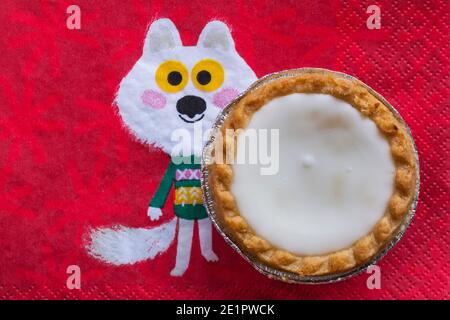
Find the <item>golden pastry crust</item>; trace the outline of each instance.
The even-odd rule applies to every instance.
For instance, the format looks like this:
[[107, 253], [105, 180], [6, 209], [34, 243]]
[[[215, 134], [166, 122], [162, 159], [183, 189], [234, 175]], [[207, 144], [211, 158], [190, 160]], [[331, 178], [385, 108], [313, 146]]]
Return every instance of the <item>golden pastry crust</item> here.
[[[251, 91], [237, 102], [220, 129], [224, 138], [226, 129], [242, 129], [246, 127], [253, 114], [275, 97], [296, 93], [322, 93], [332, 95], [349, 103], [364, 115], [372, 119], [389, 143], [396, 170], [394, 182], [394, 190], [388, 202], [383, 216], [376, 224], [370, 233], [360, 239], [349, 248], [319, 256], [305, 256], [297, 255], [276, 247], [255, 233], [240, 213], [234, 197], [230, 190], [233, 178], [232, 166], [225, 164], [208, 164], [209, 184], [215, 207], [217, 218], [227, 234], [239, 247], [244, 253], [271, 267], [305, 276], [335, 274], [350, 270], [369, 261], [372, 257], [382, 250], [396, 233], [409, 211], [415, 196], [416, 180], [416, 160], [413, 145], [403, 124], [387, 107], [356, 80], [337, 77], [330, 74], [311, 73], [275, 79]], [[237, 149], [226, 147], [231, 143], [236, 144], [236, 139], [224, 143], [224, 152]]]

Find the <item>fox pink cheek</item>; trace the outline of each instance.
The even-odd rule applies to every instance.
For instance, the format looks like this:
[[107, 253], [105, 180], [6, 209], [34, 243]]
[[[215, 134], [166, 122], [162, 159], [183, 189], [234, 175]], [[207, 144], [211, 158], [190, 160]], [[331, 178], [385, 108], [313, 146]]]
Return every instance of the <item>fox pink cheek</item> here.
[[223, 108], [236, 97], [239, 93], [238, 89], [232, 88], [224, 88], [213, 96], [213, 104], [220, 108]]
[[155, 109], [161, 109], [165, 107], [167, 101], [165, 96], [164, 95], [153, 90], [145, 90], [143, 93], [141, 98], [143, 103], [148, 106]]

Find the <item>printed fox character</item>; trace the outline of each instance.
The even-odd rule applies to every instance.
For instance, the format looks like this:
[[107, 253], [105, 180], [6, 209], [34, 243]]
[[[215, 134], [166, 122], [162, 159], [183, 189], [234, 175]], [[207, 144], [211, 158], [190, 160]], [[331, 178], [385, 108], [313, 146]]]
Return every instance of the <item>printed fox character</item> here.
[[205, 141], [201, 139], [190, 145], [177, 145], [172, 135], [175, 130], [182, 130], [193, 135], [195, 126], [205, 131], [211, 128], [221, 109], [256, 80], [255, 74], [237, 52], [229, 28], [221, 21], [211, 21], [203, 28], [196, 46], [183, 46], [177, 29], [170, 19], [158, 19], [151, 24], [144, 42], [143, 54], [120, 84], [115, 101], [122, 119], [131, 132], [143, 143], [158, 147], [171, 156], [171, 160], [157, 190], [150, 201], [148, 215], [152, 221], [159, 219], [171, 188], [175, 187], [174, 219], [157, 227], [151, 228], [131, 228], [123, 226], [117, 226], [110, 228], [99, 228], [92, 230], [87, 248], [88, 252], [97, 259], [116, 265], [131, 264], [156, 257], [160, 253], [166, 251], [175, 238], [176, 226], [178, 220], [178, 235], [176, 261], [170, 275], [175, 276], [182, 276], [189, 266], [194, 224], [196, 220], [198, 224], [201, 254], [208, 261], [217, 261], [218, 257], [212, 249], [212, 226], [204, 207], [202, 193], [200, 186], [200, 161], [201, 151]]

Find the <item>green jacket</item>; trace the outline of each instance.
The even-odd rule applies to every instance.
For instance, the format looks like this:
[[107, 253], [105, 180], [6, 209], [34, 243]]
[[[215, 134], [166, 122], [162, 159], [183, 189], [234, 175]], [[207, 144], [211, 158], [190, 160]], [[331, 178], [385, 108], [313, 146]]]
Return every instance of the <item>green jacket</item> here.
[[173, 157], [170, 162], [156, 192], [155, 192], [150, 203], [150, 207], [161, 208], [164, 206], [173, 183], [175, 186], [174, 212], [177, 217], [190, 220], [207, 218], [207, 214], [203, 204], [203, 199], [201, 190], [200, 175], [200, 158], [193, 156], [189, 157]]

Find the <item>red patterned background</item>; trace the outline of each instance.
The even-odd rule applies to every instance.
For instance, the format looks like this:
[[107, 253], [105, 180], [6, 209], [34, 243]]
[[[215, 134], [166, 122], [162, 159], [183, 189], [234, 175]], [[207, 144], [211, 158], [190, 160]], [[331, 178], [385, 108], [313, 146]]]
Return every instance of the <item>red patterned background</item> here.
[[[151, 299], [196, 298], [359, 299], [406, 299], [429, 298], [448, 299], [450, 290], [449, 189], [449, 6], [447, 1], [295, 1], [245, 1], [241, 0], [179, 1], [97, 1], [93, 0], [29, 1], [2, 0], [0, 4], [0, 49], [0, 226], [0, 299], [40, 298], [146, 298]], [[367, 273], [337, 284], [311, 286], [286, 284], [267, 279], [255, 271], [214, 232], [214, 247], [220, 258], [217, 264], [207, 263], [200, 255], [197, 236], [195, 232], [190, 268], [182, 278], [173, 278], [169, 274], [175, 260], [175, 245], [155, 260], [124, 267], [111, 267], [90, 258], [82, 247], [82, 239], [89, 227], [119, 223], [137, 227], [157, 225], [146, 216], [147, 203], [156, 188], [169, 158], [160, 151], [139, 144], [122, 128], [120, 120], [111, 106], [116, 87], [141, 54], [142, 44], [148, 23], [159, 17], [169, 17], [177, 26], [185, 45], [194, 45], [202, 28], [212, 18], [223, 20], [231, 26], [238, 51], [259, 76], [283, 69], [313, 66], [342, 71], [358, 77], [386, 97], [400, 112], [411, 128], [420, 153], [422, 185], [419, 204], [416, 215], [404, 238], [379, 264], [382, 271], [382, 289], [370, 291], [366, 286]], [[66, 267], [73, 264], [79, 265], [82, 272], [82, 290], [69, 290], [66, 286]], [[68, 30], [66, 26], [66, 8], [74, 3], [81, 7], [81, 30]], [[370, 30], [366, 27], [367, 7], [376, 3], [381, 9], [381, 30]], [[164, 210], [166, 219], [173, 215], [169, 204]]]

